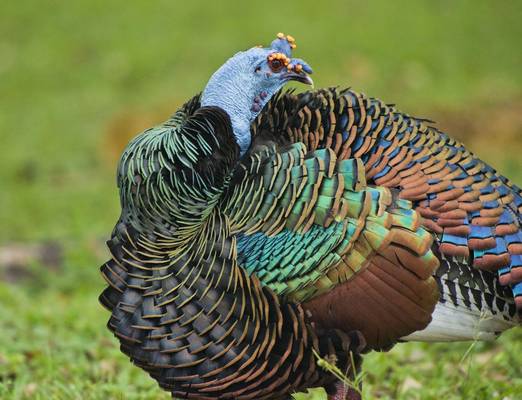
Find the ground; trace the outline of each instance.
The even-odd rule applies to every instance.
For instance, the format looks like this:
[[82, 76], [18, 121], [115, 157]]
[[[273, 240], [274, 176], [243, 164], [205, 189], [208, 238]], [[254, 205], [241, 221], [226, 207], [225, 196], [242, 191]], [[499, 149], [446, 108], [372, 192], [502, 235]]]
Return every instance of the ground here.
[[[477, 154], [520, 185], [522, 181], [522, 73], [522, 53], [520, 48], [522, 5], [516, 2], [472, 2], [369, 1], [296, 2], [264, 1], [245, 10], [241, 2], [142, 2], [86, 0], [71, 2], [17, 0], [0, 5], [0, 154], [0, 399], [169, 399], [146, 374], [131, 365], [118, 349], [116, 341], [104, 327], [109, 316], [96, 299], [103, 286], [97, 267], [109, 256], [103, 245], [118, 216], [118, 198], [114, 175], [116, 160], [127, 140], [142, 129], [166, 118], [185, 100], [202, 89], [211, 72], [236, 51], [270, 40], [279, 30], [297, 37], [298, 54], [313, 66], [316, 86], [344, 85], [396, 104], [406, 112], [436, 120], [439, 126], [465, 142]], [[364, 395], [370, 399], [518, 399], [522, 390], [522, 330], [511, 330], [493, 343], [435, 344], [400, 344], [389, 353], [374, 353], [365, 358]], [[298, 399], [323, 399], [318, 392]]]

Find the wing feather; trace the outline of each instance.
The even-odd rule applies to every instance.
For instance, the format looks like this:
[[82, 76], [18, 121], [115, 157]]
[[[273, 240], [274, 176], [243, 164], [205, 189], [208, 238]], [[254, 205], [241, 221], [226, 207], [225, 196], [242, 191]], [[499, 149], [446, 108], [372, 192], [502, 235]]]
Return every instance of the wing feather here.
[[[303, 142], [307, 150], [330, 149], [342, 160], [357, 157], [363, 161], [368, 183], [399, 190], [401, 198], [412, 201], [415, 208], [424, 219], [424, 226], [437, 235], [442, 254], [449, 257], [464, 257], [477, 269], [497, 272], [501, 283], [512, 288], [518, 306], [522, 309], [522, 190], [476, 157], [460, 143], [434, 127], [426, 120], [411, 117], [380, 101], [349, 90], [324, 89], [296, 95], [282, 94], [273, 100], [259, 117], [253, 130], [257, 141], [271, 140], [281, 144]], [[288, 119], [279, 119], [277, 125], [267, 116], [284, 107]]]
[[[366, 184], [364, 165], [360, 159], [339, 160], [332, 149], [323, 149], [307, 152], [303, 143], [287, 147], [261, 146], [241, 161], [224, 196], [223, 207], [237, 236], [238, 263], [284, 299], [303, 303], [310, 313], [312, 319], [327, 328], [349, 331], [355, 326], [365, 335], [370, 346], [380, 348], [388, 346], [401, 337], [426, 327], [438, 298], [437, 285], [433, 276], [439, 262], [431, 251], [434, 236], [421, 226], [422, 218], [413, 208], [410, 201], [399, 198], [398, 192]], [[257, 201], [258, 207], [243, 207]], [[371, 315], [370, 322], [362, 322]]]

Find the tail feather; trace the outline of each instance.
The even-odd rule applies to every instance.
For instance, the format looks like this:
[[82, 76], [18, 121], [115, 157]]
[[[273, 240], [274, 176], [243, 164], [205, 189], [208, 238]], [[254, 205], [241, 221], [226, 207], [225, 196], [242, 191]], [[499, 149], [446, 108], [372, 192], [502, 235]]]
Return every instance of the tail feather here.
[[494, 340], [501, 332], [521, 324], [522, 320], [521, 312], [517, 309], [510, 288], [500, 284], [495, 273], [477, 270], [463, 258], [449, 257], [440, 253], [436, 247], [434, 251], [440, 260], [440, 266], [435, 275], [439, 287], [440, 299], [432, 315], [432, 320], [426, 328], [402, 338], [407, 341], [424, 341], [428, 342], [441, 341]]
[[434, 313], [432, 315], [432, 321], [424, 330], [415, 332], [401, 339], [408, 341], [439, 342], [479, 340], [489, 341], [493, 340], [504, 331], [519, 324], [514, 320], [507, 320], [487, 311], [480, 313], [475, 310], [471, 310], [464, 307], [455, 305], [448, 302], [439, 302], [436, 306]]

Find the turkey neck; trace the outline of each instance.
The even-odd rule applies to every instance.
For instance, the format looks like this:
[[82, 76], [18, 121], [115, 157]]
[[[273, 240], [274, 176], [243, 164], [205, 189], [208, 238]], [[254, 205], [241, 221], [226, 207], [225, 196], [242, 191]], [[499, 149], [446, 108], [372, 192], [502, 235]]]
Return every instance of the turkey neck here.
[[213, 106], [218, 107], [225, 111], [231, 120], [231, 124], [235, 138], [241, 150], [241, 154], [244, 154], [250, 145], [251, 141], [250, 128], [251, 123], [256, 115], [250, 110], [252, 103], [248, 96], [247, 89], [243, 86], [239, 85], [235, 82], [226, 81], [224, 82], [217, 82], [209, 84], [202, 95], [201, 102], [202, 106]]
[[210, 79], [201, 96], [201, 105], [218, 107], [226, 112], [230, 119], [234, 137], [240, 149], [240, 155], [244, 155], [250, 146], [251, 142], [251, 132], [250, 128], [251, 124], [272, 96], [276, 88], [266, 88], [255, 86], [249, 76], [238, 72], [231, 68], [217, 72]]

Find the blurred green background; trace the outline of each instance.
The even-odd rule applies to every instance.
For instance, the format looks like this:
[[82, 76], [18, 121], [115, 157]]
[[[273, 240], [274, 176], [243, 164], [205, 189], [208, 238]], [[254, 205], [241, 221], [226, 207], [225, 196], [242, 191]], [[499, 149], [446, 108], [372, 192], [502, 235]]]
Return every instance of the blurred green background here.
[[[316, 86], [348, 86], [394, 104], [406, 112], [436, 120], [441, 128], [463, 141], [476, 153], [517, 183], [522, 185], [522, 3], [518, 1], [312, 1], [189, 1], [35, 1], [19, 0], [0, 3], [0, 399], [168, 399], [150, 379], [125, 359], [104, 325], [109, 315], [96, 301], [103, 284], [97, 268], [108, 256], [103, 244], [118, 217], [119, 209], [114, 173], [118, 156], [128, 139], [144, 128], [160, 122], [204, 86], [211, 73], [236, 51], [271, 41], [278, 31], [291, 34], [297, 38], [297, 55], [312, 64]], [[404, 344], [387, 353], [370, 355], [366, 360], [364, 392], [367, 398], [399, 399], [522, 399], [522, 335], [519, 328], [488, 344]], [[321, 393], [306, 398], [322, 399]]]

